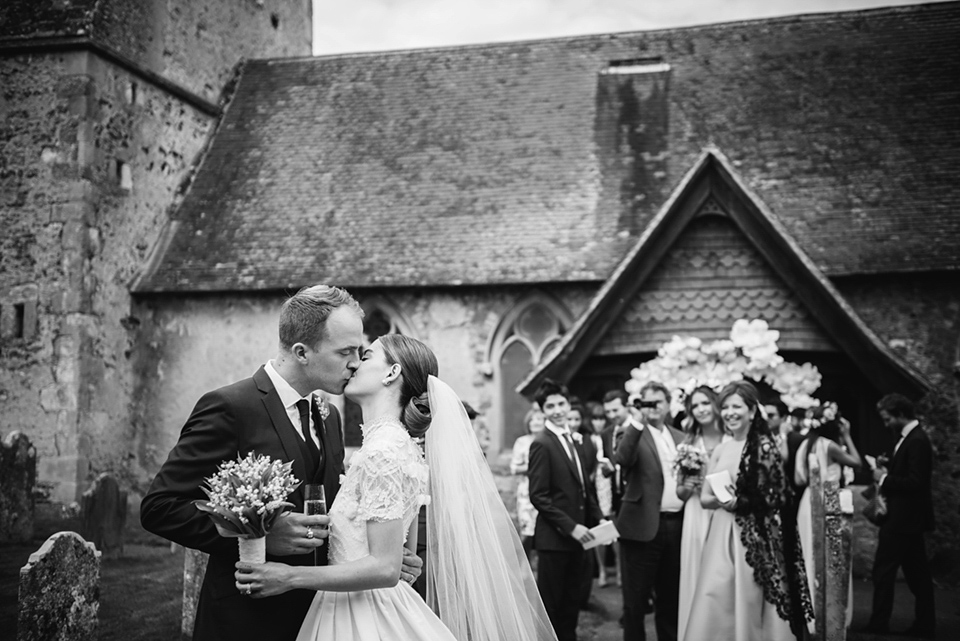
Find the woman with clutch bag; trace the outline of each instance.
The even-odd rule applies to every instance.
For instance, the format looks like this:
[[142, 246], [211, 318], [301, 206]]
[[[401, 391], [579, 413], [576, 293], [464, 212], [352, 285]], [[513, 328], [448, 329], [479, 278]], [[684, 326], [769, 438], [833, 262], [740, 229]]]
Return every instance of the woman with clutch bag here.
[[781, 511], [790, 509], [789, 490], [783, 472], [780, 451], [759, 408], [757, 389], [750, 382], [738, 381], [726, 386], [719, 395], [720, 414], [733, 439], [717, 446], [712, 455], [701, 493], [701, 506], [714, 511], [703, 548], [699, 577], [685, 634], [686, 640], [721, 639], [732, 641], [789, 641], [801, 637], [812, 612], [803, 563], [794, 537], [783, 537]]

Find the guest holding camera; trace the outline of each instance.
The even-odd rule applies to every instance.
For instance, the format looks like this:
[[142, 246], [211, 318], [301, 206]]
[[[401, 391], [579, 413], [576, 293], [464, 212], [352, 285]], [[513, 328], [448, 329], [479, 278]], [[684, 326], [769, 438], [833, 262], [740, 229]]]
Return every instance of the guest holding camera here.
[[676, 641], [677, 634], [682, 523], [684, 502], [677, 496], [677, 485], [673, 470], [678, 445], [684, 438], [683, 433], [666, 424], [670, 400], [669, 391], [660, 382], [649, 382], [641, 388], [639, 397], [631, 398], [631, 417], [614, 456], [615, 460], [622, 468], [625, 485], [617, 525], [619, 531], [622, 558], [623, 620], [625, 641], [645, 640], [644, 618], [646, 605], [652, 592], [656, 591], [655, 621], [658, 641]]

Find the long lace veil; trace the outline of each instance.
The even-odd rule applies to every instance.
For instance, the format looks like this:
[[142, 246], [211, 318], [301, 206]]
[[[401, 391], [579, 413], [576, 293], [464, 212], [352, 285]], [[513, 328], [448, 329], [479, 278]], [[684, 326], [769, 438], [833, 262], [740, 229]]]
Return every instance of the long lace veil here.
[[431, 502], [427, 509], [427, 561], [426, 566], [427, 602], [459, 641], [527, 641], [556, 640], [515, 527], [503, 503], [463, 405], [454, 391], [436, 377], [430, 375], [428, 385], [432, 422], [426, 436], [425, 450], [430, 472]]

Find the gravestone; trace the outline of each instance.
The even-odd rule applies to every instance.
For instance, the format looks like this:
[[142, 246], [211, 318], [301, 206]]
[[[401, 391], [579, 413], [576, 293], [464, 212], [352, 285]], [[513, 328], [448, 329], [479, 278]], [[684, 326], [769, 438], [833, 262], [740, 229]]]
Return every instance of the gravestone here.
[[0, 543], [26, 543], [32, 539], [34, 532], [34, 521], [36, 474], [36, 451], [26, 436], [17, 430], [7, 435], [0, 443]]
[[183, 591], [181, 637], [184, 641], [192, 640], [198, 601], [201, 587], [204, 579], [208, 558], [207, 554], [197, 550], [186, 548], [184, 558]]
[[81, 500], [82, 535], [108, 557], [123, 555], [123, 536], [127, 512], [127, 493], [120, 490], [120, 486], [114, 477], [108, 473], [101, 473], [89, 489], [83, 493]]
[[17, 641], [97, 641], [98, 626], [100, 554], [93, 545], [74, 532], [59, 532], [48, 538], [38, 550], [32, 554], [20, 572]]

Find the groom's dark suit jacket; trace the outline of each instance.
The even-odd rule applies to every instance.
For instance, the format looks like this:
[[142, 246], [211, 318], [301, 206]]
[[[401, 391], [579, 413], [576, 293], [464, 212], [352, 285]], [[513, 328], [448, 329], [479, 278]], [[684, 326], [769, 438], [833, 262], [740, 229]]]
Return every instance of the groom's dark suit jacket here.
[[[210, 555], [198, 605], [194, 633], [196, 640], [253, 641], [295, 639], [314, 593], [300, 590], [265, 599], [253, 599], [239, 593], [235, 585], [234, 571], [238, 556], [237, 540], [219, 535], [210, 517], [196, 508], [193, 501], [207, 499], [201, 488], [205, 479], [214, 474], [221, 463], [254, 452], [284, 461], [293, 461], [292, 471], [299, 481], [324, 483], [328, 505], [332, 504], [339, 488], [340, 475], [344, 472], [344, 453], [339, 414], [333, 406], [322, 430], [318, 430], [325, 454], [323, 468], [308, 469], [309, 452], [287, 415], [277, 391], [262, 366], [252, 377], [206, 394], [199, 400], [182, 430], [178, 441], [154, 480], [141, 505], [141, 521], [145, 529], [184, 546], [203, 551]], [[267, 561], [277, 561], [293, 565], [313, 565], [312, 554], [298, 556], [268, 557]], [[288, 500], [294, 504], [292, 511], [303, 512], [302, 484]], [[326, 546], [322, 546], [319, 555], [326, 563]]]

